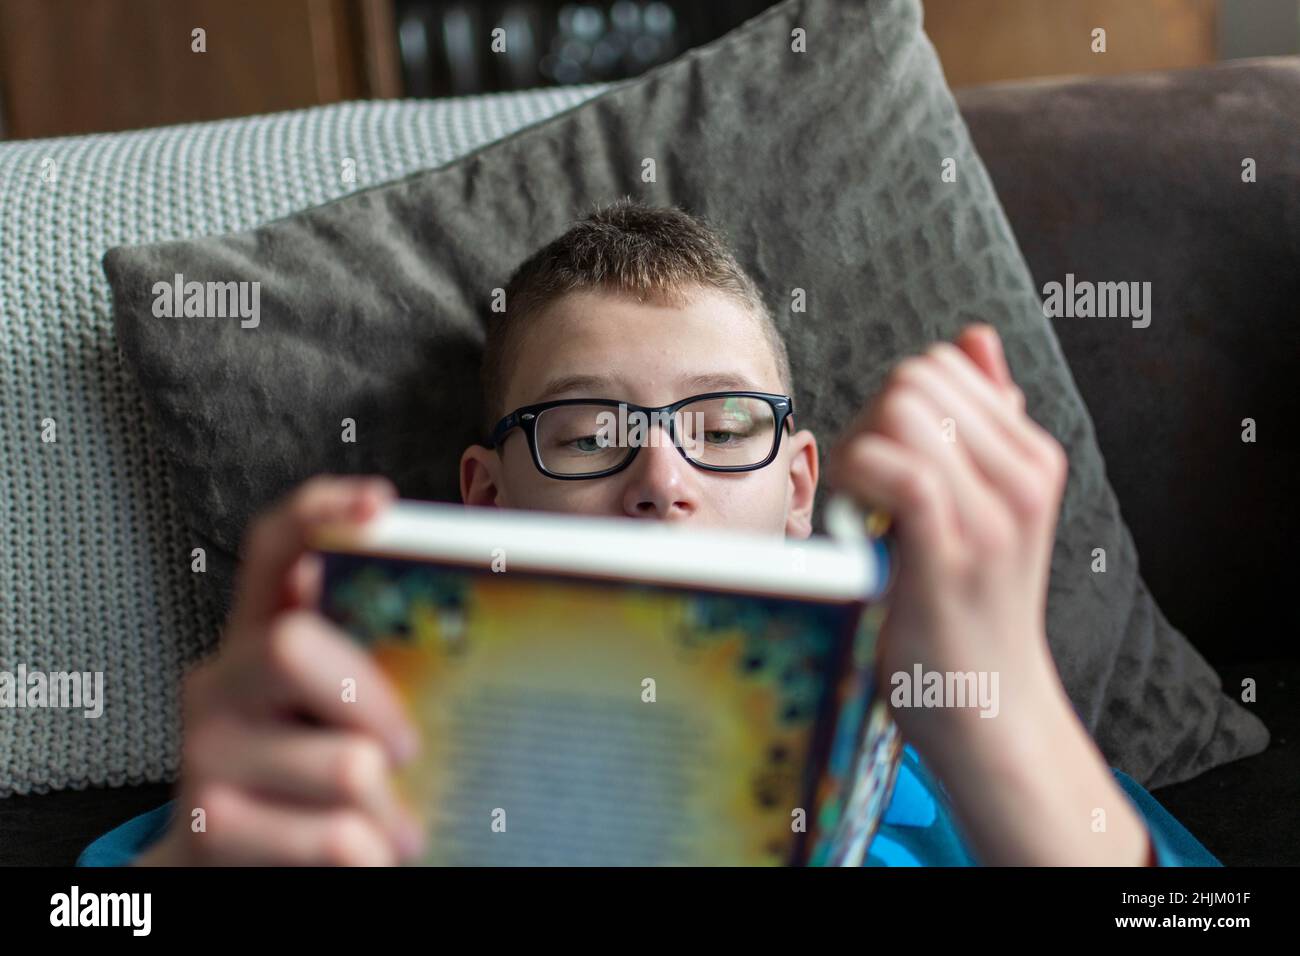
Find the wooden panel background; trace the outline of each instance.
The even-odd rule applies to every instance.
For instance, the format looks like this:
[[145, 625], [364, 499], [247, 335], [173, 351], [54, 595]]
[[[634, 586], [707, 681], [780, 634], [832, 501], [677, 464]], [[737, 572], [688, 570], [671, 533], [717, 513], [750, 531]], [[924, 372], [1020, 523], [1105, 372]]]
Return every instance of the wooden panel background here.
[[[276, 111], [350, 99], [402, 95], [392, 0], [0, 0], [0, 137], [21, 138], [128, 129]], [[1215, 61], [1218, 0], [925, 0], [926, 25], [953, 87], [1014, 78], [1073, 73], [1095, 74], [1194, 66]], [[1107, 53], [1091, 53], [1091, 30], [1099, 25], [1107, 30]], [[191, 31], [197, 26], [207, 30], [207, 53], [191, 53]]]
[[[0, 81], [3, 85], [6, 137], [21, 138], [137, 128], [290, 109], [347, 99], [398, 94], [396, 61], [367, 55], [364, 42], [368, 30], [392, 30], [390, 4], [373, 0], [0, 0]], [[190, 35], [195, 27], [206, 29], [206, 53], [192, 52]]]
[[[924, 0], [926, 30], [938, 52], [950, 85], [956, 87], [1017, 78], [1064, 74], [1105, 74], [1197, 66], [1217, 60], [1217, 0]], [[1092, 53], [1092, 30], [1098, 26], [1106, 29], [1107, 53]]]

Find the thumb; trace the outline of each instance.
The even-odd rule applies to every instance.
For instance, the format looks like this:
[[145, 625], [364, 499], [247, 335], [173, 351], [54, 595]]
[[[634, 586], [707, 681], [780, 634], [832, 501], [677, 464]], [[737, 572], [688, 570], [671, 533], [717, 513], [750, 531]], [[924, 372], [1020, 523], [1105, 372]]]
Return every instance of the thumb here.
[[243, 559], [239, 570], [230, 630], [236, 633], [253, 630], [287, 607], [311, 603], [319, 584], [319, 569], [311, 559], [302, 560], [315, 530], [328, 523], [347, 521], [361, 523], [372, 517], [396, 497], [396, 491], [386, 479], [321, 476], [308, 481], [280, 504], [256, 520], [246, 536]]

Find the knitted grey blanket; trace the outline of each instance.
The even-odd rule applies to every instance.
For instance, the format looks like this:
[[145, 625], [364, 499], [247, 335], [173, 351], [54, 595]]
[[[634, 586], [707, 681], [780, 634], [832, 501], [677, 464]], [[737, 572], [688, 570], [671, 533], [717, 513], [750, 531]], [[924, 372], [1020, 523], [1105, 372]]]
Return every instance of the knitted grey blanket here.
[[179, 772], [180, 684], [185, 667], [214, 647], [221, 621], [191, 569], [190, 545], [159, 448], [152, 442], [139, 390], [118, 357], [112, 330], [110, 290], [100, 262], [109, 247], [240, 230], [408, 173], [440, 164], [597, 95], [603, 84], [433, 101], [352, 103], [273, 115], [117, 134], [0, 143], [0, 441], [0, 696], [7, 685], [18, 693], [11, 706], [0, 707], [0, 797], [65, 788], [167, 781]]

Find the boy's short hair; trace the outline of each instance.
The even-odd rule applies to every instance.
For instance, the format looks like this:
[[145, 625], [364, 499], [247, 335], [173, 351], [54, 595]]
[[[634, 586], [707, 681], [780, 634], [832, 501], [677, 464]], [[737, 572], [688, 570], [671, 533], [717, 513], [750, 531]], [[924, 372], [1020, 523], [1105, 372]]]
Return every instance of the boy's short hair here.
[[782, 389], [788, 394], [792, 383], [787, 348], [759, 288], [737, 261], [721, 231], [705, 219], [673, 207], [655, 207], [627, 197], [595, 210], [522, 262], [505, 287], [505, 312], [489, 314], [481, 377], [488, 430], [510, 409], [502, 408], [508, 377], [515, 365], [514, 347], [522, 327], [563, 296], [574, 292], [593, 291], [624, 295], [672, 307], [683, 307], [700, 289], [724, 293], [752, 312], [773, 353]]

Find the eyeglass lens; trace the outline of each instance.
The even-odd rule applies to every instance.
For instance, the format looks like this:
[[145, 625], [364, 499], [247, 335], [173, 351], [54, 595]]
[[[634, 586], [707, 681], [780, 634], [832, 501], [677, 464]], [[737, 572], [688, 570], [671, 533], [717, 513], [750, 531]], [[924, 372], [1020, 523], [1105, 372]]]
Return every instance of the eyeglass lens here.
[[[666, 422], [625, 406], [575, 404], [552, 407], [538, 414], [535, 436], [538, 454], [546, 471], [564, 475], [596, 474], [620, 466], [637, 447], [672, 444]], [[772, 406], [761, 398], [730, 396], [698, 400], [682, 407], [671, 417], [678, 444], [690, 459], [714, 467], [747, 467], [763, 462], [770, 455], [777, 437], [776, 420]]]

